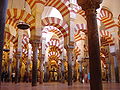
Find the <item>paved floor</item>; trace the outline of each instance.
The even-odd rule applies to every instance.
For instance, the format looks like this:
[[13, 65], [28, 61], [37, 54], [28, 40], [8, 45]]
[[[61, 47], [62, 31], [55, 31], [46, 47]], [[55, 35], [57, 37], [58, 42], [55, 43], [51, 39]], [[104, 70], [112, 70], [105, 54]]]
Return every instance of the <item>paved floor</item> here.
[[[44, 83], [40, 85], [38, 84], [37, 86], [33, 87], [32, 88], [31, 83], [20, 83], [16, 84], [12, 83], [2, 83], [0, 87], [0, 90], [90, 90], [90, 88], [89, 84], [81, 84], [78, 82], [74, 83], [72, 86], [68, 86], [67, 83], [62, 84], [64, 83], [59, 83], [53, 82], [55, 83]], [[120, 83], [103, 83], [103, 87], [104, 89], [102, 90], [120, 90]]]

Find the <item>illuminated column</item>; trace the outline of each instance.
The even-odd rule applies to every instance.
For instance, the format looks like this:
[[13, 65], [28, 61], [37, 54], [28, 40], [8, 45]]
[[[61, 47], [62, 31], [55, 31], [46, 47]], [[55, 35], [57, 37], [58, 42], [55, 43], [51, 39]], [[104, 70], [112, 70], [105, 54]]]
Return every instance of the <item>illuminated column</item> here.
[[68, 64], [68, 85], [72, 85], [72, 65], [73, 53], [74, 46], [72, 45], [68, 45], [67, 50], [66, 48], [67, 52]]
[[47, 82], [48, 80], [48, 62], [44, 62], [44, 81]]
[[41, 36], [42, 38], [42, 31], [41, 16], [44, 8], [42, 7], [45, 6], [40, 3], [35, 3], [34, 7], [35, 6], [36, 7], [32, 12], [32, 14], [35, 18], [35, 30], [32, 30], [31, 33], [31, 41], [33, 52], [33, 61], [32, 76], [32, 86], [36, 86], [37, 84], [37, 65], [36, 67], [37, 63], [38, 57], [38, 52]]
[[42, 84], [43, 82], [43, 63], [45, 55], [43, 54], [42, 53], [42, 49], [41, 47], [39, 51], [40, 59], [40, 68], [39, 66], [40, 72], [40, 79], [39, 83]]
[[[116, 44], [114, 46], [115, 47], [115, 55], [112, 54], [114, 58], [114, 67], [118, 69], [115, 69], [115, 71], [116, 73], [115, 73], [115, 81], [118, 83], [119, 82], [119, 74], [120, 74], [119, 72], [119, 67], [120, 67], [119, 63], [120, 64], [120, 47], [119, 47], [120, 45], [119, 45], [119, 35], [118, 35], [119, 29], [118, 26], [115, 26], [111, 28], [111, 27], [109, 31], [112, 35], [114, 37], [114, 43]], [[117, 17], [114, 17], [114, 20], [116, 25], [118, 23], [118, 20]], [[116, 63], [117, 63], [117, 64]], [[116, 66], [117, 65], [117, 66]]]
[[2, 69], [1, 71], [2, 67], [2, 58], [3, 52], [4, 38], [4, 32], [5, 28], [4, 30], [5, 26], [6, 12], [8, 1], [9, 0], [0, 0], [0, 86], [1, 84], [1, 75]]
[[32, 52], [32, 48], [31, 44], [28, 44], [28, 52], [27, 65], [27, 83], [29, 80], [29, 75], [30, 71], [29, 73], [30, 68], [31, 56]]
[[82, 84], [83, 83], [82, 78], [83, 71], [82, 68], [82, 59], [79, 54], [78, 58], [79, 68], [79, 80]]
[[65, 64], [64, 66], [65, 60], [61, 60], [61, 67], [62, 77], [62, 81], [64, 84], [65, 80]]
[[68, 64], [68, 86], [72, 85], [72, 62], [73, 56], [74, 42], [74, 33], [75, 23], [74, 22], [76, 18], [76, 13], [74, 11], [74, 3], [77, 3], [72, 1], [74, 0], [70, 0], [70, 10], [71, 8], [69, 15], [70, 13], [70, 16], [69, 23], [68, 23], [70, 28], [69, 32], [69, 36], [68, 43], [66, 50], [67, 50]]
[[38, 40], [33, 40], [29, 42], [32, 44], [33, 57], [32, 64], [32, 86], [36, 86], [37, 84], [37, 68], [38, 54], [38, 50], [40, 41]]
[[64, 84], [65, 80], [65, 68], [64, 64], [65, 60], [63, 56], [64, 53], [62, 51], [60, 58], [61, 64], [61, 68], [62, 78], [61, 82], [63, 82]]
[[87, 21], [88, 35], [88, 39], [89, 53], [89, 57], [90, 61], [89, 59], [90, 67], [90, 89], [93, 90], [102, 90], [102, 86], [101, 71], [101, 67], [100, 54], [99, 43], [98, 30], [96, 16], [96, 9], [100, 7], [100, 2], [101, 4], [102, 0], [78, 0], [78, 4], [82, 7], [83, 10], [85, 10], [86, 19]]
[[112, 55], [114, 59], [114, 63], [115, 75], [115, 82], [118, 83], [119, 83], [119, 71], [117, 58], [116, 47], [113, 45], [108, 48], [110, 48], [110, 52]]
[[20, 28], [18, 31], [18, 44], [16, 58], [16, 70], [15, 83], [18, 83], [20, 74], [20, 61], [22, 54], [22, 44], [23, 32]]
[[9, 54], [8, 67], [8, 79], [10, 82], [11, 72], [11, 65], [13, 58], [13, 44], [14, 43], [10, 42], [10, 50]]

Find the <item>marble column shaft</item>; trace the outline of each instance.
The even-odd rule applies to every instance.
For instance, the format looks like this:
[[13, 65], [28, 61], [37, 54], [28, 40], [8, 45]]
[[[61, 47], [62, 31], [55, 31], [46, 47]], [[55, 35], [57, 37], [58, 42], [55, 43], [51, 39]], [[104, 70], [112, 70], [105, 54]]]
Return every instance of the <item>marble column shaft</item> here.
[[71, 46], [68, 46], [67, 50], [68, 62], [68, 86], [71, 86], [72, 84], [72, 65], [73, 53], [73, 48], [75, 47]]
[[33, 58], [32, 63], [33, 61], [32, 66], [32, 86], [36, 86], [37, 84], [37, 70], [38, 72], [37, 67], [38, 54], [38, 50], [39, 42], [38, 42], [34, 40], [35, 41], [32, 41], [31, 45], [32, 43], [33, 56]]

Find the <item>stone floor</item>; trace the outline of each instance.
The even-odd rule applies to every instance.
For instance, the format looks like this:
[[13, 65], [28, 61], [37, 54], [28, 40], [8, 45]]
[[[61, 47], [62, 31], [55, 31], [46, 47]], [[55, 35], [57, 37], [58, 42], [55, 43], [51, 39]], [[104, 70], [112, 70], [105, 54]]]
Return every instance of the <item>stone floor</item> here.
[[[85, 83], [86, 84], [81, 84], [78, 82], [74, 83], [72, 86], [68, 86], [67, 83], [62, 84], [64, 83], [50, 82], [52, 83], [47, 83], [39, 84], [36, 86], [32, 87], [31, 84], [32, 83], [20, 83], [16, 84], [12, 83], [2, 83], [0, 87], [0, 90], [90, 90], [90, 87], [88, 83], [87, 84]], [[103, 86], [104, 89], [102, 90], [120, 90], [120, 83], [105, 83], [104, 81]]]

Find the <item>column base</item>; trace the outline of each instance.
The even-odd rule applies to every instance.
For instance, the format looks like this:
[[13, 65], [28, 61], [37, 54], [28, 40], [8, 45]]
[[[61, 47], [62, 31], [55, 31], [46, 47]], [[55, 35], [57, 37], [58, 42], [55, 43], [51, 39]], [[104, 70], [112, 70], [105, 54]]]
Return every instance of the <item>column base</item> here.
[[37, 83], [32, 83], [32, 87], [35, 86], [37, 86]]
[[72, 65], [69, 65], [68, 63], [68, 86], [72, 86]]
[[43, 72], [40, 72], [40, 77], [39, 84], [42, 84], [43, 82]]

